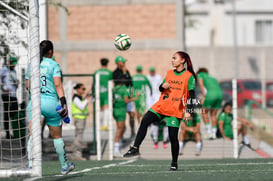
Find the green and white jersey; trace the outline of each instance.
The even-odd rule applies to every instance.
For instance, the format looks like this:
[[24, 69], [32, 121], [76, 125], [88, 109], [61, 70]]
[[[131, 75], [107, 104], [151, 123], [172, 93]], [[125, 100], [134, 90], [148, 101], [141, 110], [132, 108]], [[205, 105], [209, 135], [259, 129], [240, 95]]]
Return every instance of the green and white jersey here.
[[226, 130], [232, 130], [232, 126], [233, 114], [229, 113], [231, 114], [224, 113], [226, 112], [221, 112], [220, 116], [219, 114], [217, 121], [218, 119], [218, 126], [220, 121], [224, 121], [223, 129]]
[[55, 77], [61, 77], [61, 70], [59, 64], [57, 63], [53, 60], [52, 59], [43, 57], [43, 58], [40, 64], [40, 81], [41, 97], [49, 96], [54, 98], [59, 99], [58, 95], [56, 91], [53, 79]]
[[132, 75], [133, 87], [136, 92], [143, 91], [145, 92], [145, 85], [146, 87], [147, 85], [152, 93], [152, 87], [149, 81], [145, 75], [141, 74], [137, 74], [133, 76]]
[[125, 85], [116, 85], [113, 90], [113, 96], [114, 102], [113, 107], [114, 111], [116, 109], [124, 109], [126, 113], [126, 104], [124, 100], [124, 97], [128, 97], [128, 93], [127, 88]]
[[222, 90], [219, 84], [219, 83], [216, 78], [212, 77], [212, 76], [205, 72], [200, 72], [202, 73], [199, 73], [197, 77], [198, 79], [202, 79], [205, 87], [207, 91], [208, 94], [222, 94]]
[[190, 121], [183, 120], [184, 123], [185, 121], [186, 126], [191, 127], [197, 126], [195, 125], [199, 123], [200, 125], [200, 117], [197, 113], [195, 116], [195, 124], [193, 120], [194, 119], [188, 120]]
[[113, 79], [113, 76], [112, 71], [108, 70], [110, 69], [105, 68], [101, 68], [96, 71], [95, 70], [94, 77], [94, 81], [92, 89], [93, 89], [93, 92], [95, 92], [95, 82], [96, 82], [95, 78], [97, 74], [100, 74], [100, 91], [101, 95], [103, 93], [107, 93], [108, 91], [108, 81]]

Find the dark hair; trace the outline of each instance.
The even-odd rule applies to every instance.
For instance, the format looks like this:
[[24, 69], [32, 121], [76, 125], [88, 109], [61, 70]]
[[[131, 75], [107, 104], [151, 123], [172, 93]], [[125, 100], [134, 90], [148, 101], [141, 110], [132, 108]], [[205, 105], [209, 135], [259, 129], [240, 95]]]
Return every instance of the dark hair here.
[[197, 71], [197, 75], [202, 72], [204, 72], [208, 73], [208, 69], [206, 68], [202, 67], [198, 69], [200, 70]]
[[226, 102], [223, 107], [221, 112], [224, 112], [226, 107], [229, 106], [233, 107], [232, 106], [232, 103], [230, 102]]
[[106, 66], [108, 64], [109, 60], [106, 58], [102, 58], [100, 61], [102, 66]]
[[78, 83], [74, 86], [73, 90], [74, 88], [75, 90], [80, 88], [84, 85], [82, 83]]
[[40, 62], [42, 61], [43, 57], [47, 55], [50, 50], [54, 51], [53, 50], [53, 43], [49, 40], [43, 40], [40, 44]]
[[190, 57], [186, 52], [178, 51], [179, 52], [175, 52], [178, 53], [180, 57], [185, 59], [187, 64], [187, 70], [192, 73], [193, 77], [194, 76], [196, 82], [197, 78], [195, 72], [194, 72], [192, 63]]

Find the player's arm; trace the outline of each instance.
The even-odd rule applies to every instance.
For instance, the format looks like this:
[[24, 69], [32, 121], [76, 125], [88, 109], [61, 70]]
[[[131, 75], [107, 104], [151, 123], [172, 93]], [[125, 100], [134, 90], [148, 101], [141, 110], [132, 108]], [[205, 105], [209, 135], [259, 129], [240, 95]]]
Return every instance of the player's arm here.
[[64, 90], [62, 84], [61, 77], [57, 76], [55, 76], [54, 78], [53, 76], [54, 85], [59, 98], [64, 97]]
[[223, 120], [219, 120], [219, 130], [221, 134], [224, 139], [231, 140], [231, 139], [226, 136], [224, 132], [224, 128], [223, 124], [224, 126], [224, 121]]
[[198, 79], [199, 86], [201, 91], [202, 96], [205, 97], [205, 88], [204, 84], [203, 79], [199, 78], [201, 79]]
[[185, 119], [188, 120], [193, 118], [194, 110], [194, 104], [193, 100], [195, 100], [195, 90], [196, 82], [194, 76], [192, 76], [194, 75], [190, 76], [188, 83], [189, 98], [188, 96], [187, 100], [187, 104], [185, 116]]
[[150, 81], [146, 78], [148, 77], [145, 77], [146, 83], [148, 86], [150, 90], [151, 96], [153, 94], [152, 89], [152, 87]]
[[170, 87], [168, 83], [167, 84], [165, 78], [162, 83], [161, 83], [159, 87], [159, 91], [162, 92], [166, 89]]

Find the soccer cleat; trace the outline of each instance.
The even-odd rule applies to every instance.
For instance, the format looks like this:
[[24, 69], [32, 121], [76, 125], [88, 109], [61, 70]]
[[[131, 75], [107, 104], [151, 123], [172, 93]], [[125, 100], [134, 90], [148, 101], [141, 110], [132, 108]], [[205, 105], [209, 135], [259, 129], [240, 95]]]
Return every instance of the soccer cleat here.
[[114, 153], [114, 157], [117, 158], [122, 158], [123, 156], [120, 151], [115, 151]]
[[179, 155], [183, 155], [183, 149], [180, 149], [179, 151]]
[[139, 150], [139, 149], [132, 146], [133, 147], [129, 147], [131, 148], [127, 151], [128, 152], [124, 154], [123, 157], [131, 157], [140, 155]]
[[170, 171], [176, 171], [178, 167], [177, 162], [172, 162], [171, 164]]
[[155, 143], [153, 148], [156, 149], [158, 149], [158, 145], [159, 144]]
[[202, 151], [196, 151], [195, 156], [200, 156], [201, 152]]
[[166, 149], [167, 147], [167, 143], [163, 143], [163, 148]]
[[72, 162], [68, 164], [66, 168], [62, 168], [61, 170], [61, 174], [64, 175], [66, 175], [75, 168], [75, 164]]
[[109, 129], [107, 125], [105, 125], [101, 127], [100, 130], [103, 131], [108, 131]]

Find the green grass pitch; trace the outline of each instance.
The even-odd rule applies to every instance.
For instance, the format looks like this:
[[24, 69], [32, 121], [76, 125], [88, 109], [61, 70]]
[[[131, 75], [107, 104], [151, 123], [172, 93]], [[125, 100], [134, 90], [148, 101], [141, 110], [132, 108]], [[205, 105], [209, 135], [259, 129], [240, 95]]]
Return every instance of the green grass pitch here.
[[[43, 162], [43, 178], [35, 179], [32, 180], [61, 181], [88, 181], [86, 180], [95, 181], [146, 181], [150, 180], [155, 181], [171, 181], [175, 180], [194, 181], [246, 181], [254, 181], [273, 180], [273, 159], [243, 159], [237, 160], [233, 159], [189, 160], [179, 160], [178, 165], [178, 171], [169, 171], [170, 160], [144, 160], [140, 159], [134, 160], [99, 161], [81, 161], [75, 162], [76, 166], [75, 170], [68, 175], [64, 176], [60, 176], [59, 162]], [[29, 180], [29, 178], [10, 178], [5, 180]]]

